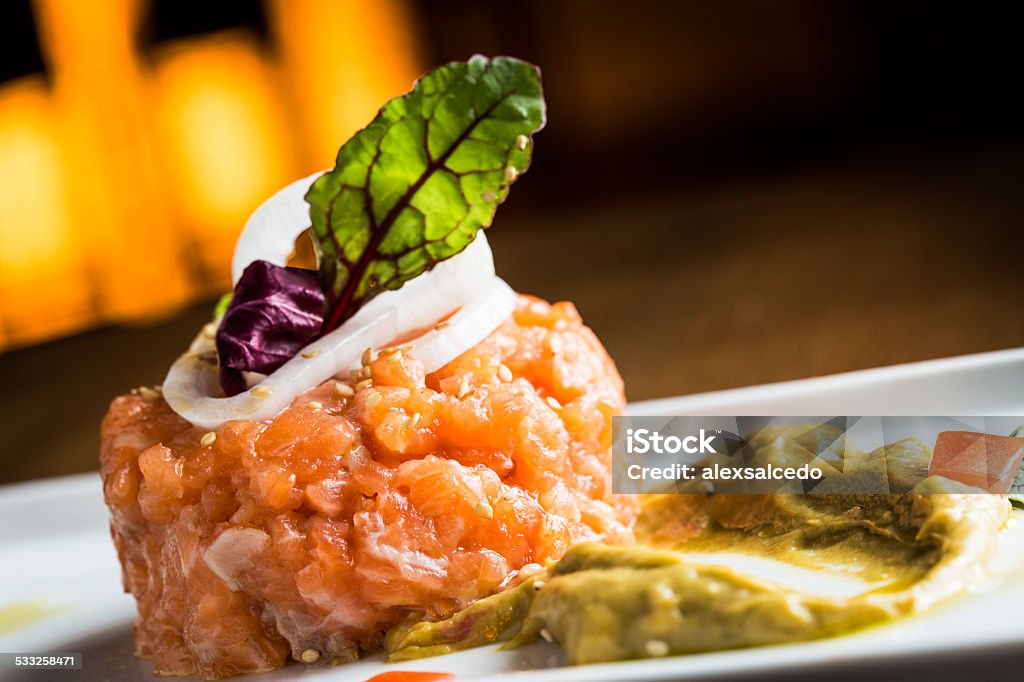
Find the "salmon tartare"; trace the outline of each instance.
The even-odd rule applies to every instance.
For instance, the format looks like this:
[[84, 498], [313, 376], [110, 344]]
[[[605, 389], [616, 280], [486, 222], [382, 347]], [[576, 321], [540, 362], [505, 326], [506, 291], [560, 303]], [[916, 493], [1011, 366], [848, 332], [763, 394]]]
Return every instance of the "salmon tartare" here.
[[[340, 149], [335, 167], [284, 187], [254, 212], [240, 236], [232, 264], [233, 290], [158, 387], [142, 387], [114, 400], [102, 424], [101, 472], [125, 589], [137, 599], [136, 653], [153, 660], [157, 674], [214, 678], [275, 669], [292, 659], [308, 664], [347, 662], [380, 648], [388, 629], [408, 619], [441, 620], [522, 580], [582, 541], [630, 542], [638, 507], [630, 496], [612, 496], [610, 481], [611, 418], [624, 408], [623, 383], [611, 359], [570, 302], [554, 304], [514, 293], [496, 274], [483, 232], [512, 184], [529, 166], [533, 134], [545, 124], [538, 69], [513, 58], [476, 58], [438, 68], [418, 81], [411, 92], [386, 104], [374, 120]], [[293, 267], [290, 254], [302, 234], [310, 235], [317, 258], [317, 270]]]

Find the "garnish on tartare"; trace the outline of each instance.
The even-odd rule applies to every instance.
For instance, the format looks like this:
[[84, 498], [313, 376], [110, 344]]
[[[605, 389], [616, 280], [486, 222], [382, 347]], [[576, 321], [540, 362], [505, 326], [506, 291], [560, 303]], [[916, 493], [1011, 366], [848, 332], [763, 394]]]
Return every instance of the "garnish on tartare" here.
[[[298, 393], [356, 366], [362, 352], [423, 331], [451, 316], [446, 329], [424, 334], [416, 341], [416, 355], [432, 372], [483, 339], [511, 314], [515, 296], [495, 274], [486, 240], [476, 234], [488, 226], [511, 184], [529, 168], [533, 134], [545, 124], [545, 110], [537, 68], [516, 59], [476, 57], [468, 62], [448, 64], [423, 77], [409, 94], [389, 101], [371, 123], [340, 148], [334, 170], [292, 183], [258, 209], [242, 233], [232, 264], [235, 290], [223, 307], [214, 340], [202, 334], [172, 369], [163, 387], [169, 404], [190, 422], [213, 427], [231, 418], [269, 418], [288, 405]], [[285, 266], [297, 237], [309, 228], [318, 259], [318, 272]], [[215, 363], [219, 371], [220, 396], [209, 375]]]
[[[412, 614], [446, 618], [583, 540], [629, 541], [636, 510], [633, 498], [610, 495], [610, 418], [625, 407], [621, 379], [604, 349], [568, 302], [554, 305], [514, 293], [497, 275], [484, 233], [510, 186], [529, 167], [533, 133], [543, 127], [545, 112], [537, 68], [513, 58], [475, 58], [431, 71], [408, 94], [387, 103], [371, 124], [340, 148], [335, 169], [291, 184], [259, 207], [243, 229], [232, 264], [234, 291], [174, 365], [159, 390], [116, 398], [103, 424], [101, 467], [125, 586], [137, 599], [136, 651], [153, 659], [158, 673], [213, 678], [280, 667], [290, 658], [307, 664], [350, 661], [381, 646], [385, 631]], [[309, 228], [318, 259], [317, 271], [287, 267], [296, 238]]]

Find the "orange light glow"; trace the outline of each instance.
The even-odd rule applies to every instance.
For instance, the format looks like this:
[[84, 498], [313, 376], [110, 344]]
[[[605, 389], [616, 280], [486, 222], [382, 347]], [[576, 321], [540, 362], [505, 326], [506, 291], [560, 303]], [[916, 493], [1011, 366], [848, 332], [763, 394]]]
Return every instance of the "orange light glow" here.
[[53, 72], [53, 100], [61, 119], [71, 182], [70, 208], [75, 230], [81, 237], [93, 278], [94, 293], [101, 321], [135, 319], [169, 311], [185, 302], [195, 291], [186, 271], [179, 237], [168, 215], [167, 200], [162, 193], [152, 123], [147, 109], [143, 75], [132, 39], [138, 19], [139, 3], [129, 0], [108, 0], [85, 4], [72, 0], [39, 0], [36, 6], [40, 32]]
[[370, 122], [382, 104], [395, 95], [407, 92], [421, 71], [407, 3], [400, 0], [305, 0], [301, 2], [270, 0], [276, 40], [280, 45], [288, 100], [303, 124], [298, 132], [303, 134], [305, 163], [302, 170], [306, 173], [331, 166], [340, 143]]
[[140, 25], [149, 8], [148, 0], [33, 0], [36, 22], [50, 84], [40, 75], [0, 84], [0, 247], [0, 351], [105, 323], [142, 320], [172, 312], [187, 302], [220, 293], [229, 286], [230, 255], [249, 212], [276, 190], [299, 176], [330, 166], [339, 144], [368, 122], [385, 99], [406, 90], [419, 71], [405, 0], [268, 2], [275, 47], [272, 52], [253, 35], [241, 30], [199, 35], [151, 46], [141, 56], [137, 42]]
[[168, 186], [177, 220], [201, 248], [196, 253], [212, 285], [229, 286], [227, 267], [239, 232], [249, 214], [270, 194], [296, 178], [292, 137], [285, 122], [285, 115], [270, 69], [262, 59], [254, 41], [243, 34], [224, 34], [181, 42], [163, 49], [154, 61], [154, 105], [164, 143]]
[[40, 78], [29, 78], [7, 85], [0, 93], [0, 176], [5, 184], [0, 196], [0, 298], [3, 302], [3, 328], [11, 339], [44, 337], [66, 332], [79, 326], [93, 315], [83, 264], [81, 245], [73, 230], [66, 203], [67, 179], [51, 103]]

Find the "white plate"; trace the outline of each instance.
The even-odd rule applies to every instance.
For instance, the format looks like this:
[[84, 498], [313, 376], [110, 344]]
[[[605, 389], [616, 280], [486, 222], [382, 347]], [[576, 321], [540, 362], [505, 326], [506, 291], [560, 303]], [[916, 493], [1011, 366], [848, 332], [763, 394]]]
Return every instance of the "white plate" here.
[[[0, 488], [0, 608], [33, 602], [50, 610], [49, 617], [0, 635], [0, 652], [83, 652], [83, 678], [109, 680], [146, 678], [153, 668], [131, 656], [131, 625], [134, 615], [134, 601], [120, 591], [120, 570], [110, 539], [99, 477], [95, 474], [48, 480]], [[954, 655], [1001, 646], [1024, 647], [1024, 579], [1017, 579], [991, 592], [955, 601], [928, 614], [851, 635], [821, 641], [652, 660], [566, 668], [558, 648], [543, 642], [506, 653], [487, 648], [404, 664], [383, 664], [378, 658], [329, 669], [291, 665], [279, 672], [242, 679], [360, 681], [385, 670], [410, 669], [454, 672], [459, 680], [509, 680], [599, 682], [630, 680], [706, 679], [720, 675], [790, 673], [811, 668], [820, 675], [870, 661], [892, 663], [918, 656]], [[1024, 348], [791, 382], [631, 404], [631, 413], [647, 415], [698, 414], [811, 415], [1024, 415]], [[22, 673], [21, 679], [70, 679], [66, 674], [43, 670], [34, 677]], [[13, 680], [12, 671], [0, 671], [0, 675]]]

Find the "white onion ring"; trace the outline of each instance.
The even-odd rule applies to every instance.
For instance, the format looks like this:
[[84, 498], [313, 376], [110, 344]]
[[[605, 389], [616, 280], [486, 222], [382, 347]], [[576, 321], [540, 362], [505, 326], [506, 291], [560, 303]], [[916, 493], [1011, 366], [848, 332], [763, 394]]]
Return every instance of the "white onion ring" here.
[[267, 199], [251, 214], [237, 242], [232, 261], [232, 285], [236, 284], [247, 266], [256, 260], [264, 260], [276, 265], [285, 266], [294, 249], [295, 240], [305, 230], [310, 227], [309, 206], [304, 197], [312, 183], [326, 171], [319, 171], [286, 186]]
[[513, 312], [515, 301], [514, 294], [504, 282], [494, 276], [492, 255], [483, 232], [479, 232], [473, 242], [464, 251], [408, 282], [400, 289], [379, 294], [337, 329], [314, 341], [257, 385], [270, 390], [269, 395], [259, 397], [250, 390], [231, 397], [219, 397], [214, 338], [202, 333], [194, 340], [189, 350], [173, 364], [163, 384], [164, 397], [174, 411], [199, 428], [215, 428], [232, 419], [271, 419], [288, 406], [299, 394], [333, 377], [358, 368], [363, 350], [385, 346], [415, 330], [432, 326], [453, 311], [458, 310], [443, 330], [428, 332], [413, 343], [412, 355], [430, 363], [426, 371], [434, 371], [481, 341]]
[[496, 277], [488, 290], [465, 305], [447, 320], [444, 329], [432, 329], [408, 344], [413, 347], [407, 353], [422, 363], [426, 373], [435, 372], [481, 342], [513, 314], [516, 303], [516, 294], [504, 281]]

